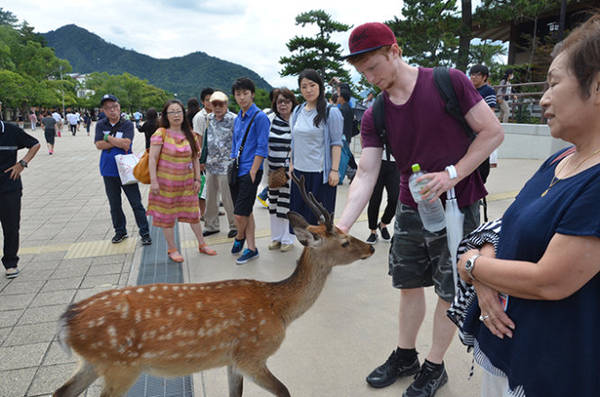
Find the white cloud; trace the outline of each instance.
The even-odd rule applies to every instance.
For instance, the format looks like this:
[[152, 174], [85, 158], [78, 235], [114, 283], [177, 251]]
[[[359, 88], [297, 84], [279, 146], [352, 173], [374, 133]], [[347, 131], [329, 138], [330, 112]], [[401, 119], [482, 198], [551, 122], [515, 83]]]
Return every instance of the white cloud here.
[[[401, 14], [402, 1], [376, 0], [367, 3], [357, 3], [359, 7], [346, 0], [305, 0], [301, 2], [269, 0], [223, 0], [218, 2], [206, 0], [151, 0], [144, 2], [129, 0], [106, 0], [99, 2], [88, 0], [55, 0], [51, 2], [35, 0], [4, 0], [2, 7], [14, 13], [21, 20], [26, 20], [39, 32], [47, 32], [68, 24], [75, 24], [116, 45], [158, 58], [168, 58], [201, 51], [213, 56], [248, 67], [263, 77], [273, 86], [286, 85], [293, 88], [297, 85], [295, 77], [279, 77], [281, 66], [278, 62], [279, 57], [290, 54], [285, 43], [295, 35], [309, 35], [315, 32], [308, 27], [295, 26], [295, 18], [299, 13], [315, 9], [324, 9], [334, 20], [355, 26], [365, 22], [387, 20]], [[343, 52], [347, 52], [347, 40], [350, 32], [335, 34], [332, 39], [342, 44]]]

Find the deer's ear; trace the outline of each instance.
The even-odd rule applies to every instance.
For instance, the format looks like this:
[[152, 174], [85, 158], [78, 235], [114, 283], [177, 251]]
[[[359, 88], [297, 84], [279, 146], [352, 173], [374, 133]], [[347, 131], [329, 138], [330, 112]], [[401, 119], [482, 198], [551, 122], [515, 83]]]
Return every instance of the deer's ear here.
[[290, 210], [287, 215], [290, 223], [296, 236], [301, 243], [305, 246], [317, 246], [322, 243], [321, 239], [319, 235], [313, 233], [307, 229], [309, 225], [303, 217], [299, 214]]

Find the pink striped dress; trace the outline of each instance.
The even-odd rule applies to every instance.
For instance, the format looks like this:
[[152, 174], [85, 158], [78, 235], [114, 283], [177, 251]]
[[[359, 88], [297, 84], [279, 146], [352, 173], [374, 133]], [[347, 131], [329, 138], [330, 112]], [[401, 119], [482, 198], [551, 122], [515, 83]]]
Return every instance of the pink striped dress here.
[[[156, 131], [151, 137], [151, 145], [163, 145], [157, 166], [157, 176], [160, 189], [159, 194], [149, 194], [147, 215], [152, 215], [154, 227], [174, 228], [175, 221], [190, 223], [198, 223], [200, 218], [198, 194], [194, 192], [194, 172], [192, 164], [192, 151], [187, 139], [183, 136], [161, 128]], [[197, 136], [195, 135], [196, 140], [195, 144], [199, 147]], [[163, 132], [165, 135], [163, 143]]]

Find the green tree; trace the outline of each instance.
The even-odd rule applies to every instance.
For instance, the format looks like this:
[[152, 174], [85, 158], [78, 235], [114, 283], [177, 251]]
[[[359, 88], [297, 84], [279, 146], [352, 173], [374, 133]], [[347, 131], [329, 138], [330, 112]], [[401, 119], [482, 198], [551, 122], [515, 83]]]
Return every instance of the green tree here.
[[403, 0], [402, 15], [406, 18], [402, 20], [396, 17], [386, 23], [395, 34], [403, 51], [403, 57], [410, 63], [426, 67], [441, 66], [451, 66], [456, 65], [458, 41], [458, 34], [460, 23], [457, 17], [456, 0]]
[[11, 27], [16, 27], [16, 26], [18, 22], [18, 18], [11, 12], [0, 7], [0, 25], [7, 25]]
[[279, 63], [284, 66], [280, 72], [280, 76], [297, 76], [305, 69], [310, 68], [318, 70], [326, 83], [333, 77], [337, 77], [342, 81], [347, 82], [351, 81], [349, 73], [343, 66], [343, 61], [341, 57], [341, 45], [331, 40], [331, 34], [335, 32], [345, 32], [350, 29], [350, 26], [333, 20], [331, 16], [322, 10], [313, 10], [299, 14], [296, 18], [295, 24], [304, 27], [308, 25], [317, 25], [318, 31], [314, 37], [295, 36], [285, 45], [292, 54], [280, 58]]

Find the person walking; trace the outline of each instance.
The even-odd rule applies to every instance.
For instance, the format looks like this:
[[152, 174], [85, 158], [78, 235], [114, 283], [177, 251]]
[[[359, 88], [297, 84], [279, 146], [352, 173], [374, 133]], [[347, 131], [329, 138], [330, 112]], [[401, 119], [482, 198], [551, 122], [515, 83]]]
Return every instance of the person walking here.
[[149, 232], [149, 227], [144, 207], [142, 203], [138, 183], [122, 186], [115, 159], [116, 154], [130, 154], [133, 138], [133, 123], [120, 117], [120, 103], [114, 95], [106, 94], [101, 99], [100, 106], [106, 116], [96, 123], [95, 140], [96, 149], [101, 150], [100, 163], [100, 172], [103, 178], [106, 194], [109, 202], [111, 217], [115, 233], [111, 241], [115, 244], [122, 242], [128, 237], [126, 226], [126, 218], [122, 208], [121, 195], [121, 190], [124, 192], [133, 210], [141, 239], [142, 245], [150, 245], [152, 241]]
[[[231, 250], [231, 254], [237, 254], [241, 252], [246, 241], [248, 246], [236, 260], [236, 264], [244, 264], [251, 260], [257, 259], [259, 255], [255, 239], [256, 226], [253, 214], [253, 207], [256, 199], [257, 189], [263, 173], [263, 160], [268, 154], [268, 138], [270, 123], [267, 115], [254, 104], [255, 88], [254, 82], [247, 78], [238, 78], [232, 86], [233, 95], [240, 109], [234, 123], [232, 150], [230, 155], [231, 159], [238, 158], [238, 168], [236, 182], [230, 186], [231, 193], [234, 204], [234, 213], [238, 232]], [[243, 148], [240, 154], [240, 148], [245, 135], [246, 137]]]
[[[291, 146], [291, 130], [289, 122], [293, 110], [297, 105], [296, 96], [287, 88], [280, 88], [273, 99], [271, 108], [274, 112], [269, 135], [269, 152], [268, 159], [269, 171], [272, 172], [283, 167], [288, 174]], [[278, 249], [282, 252], [290, 251], [293, 247], [293, 234], [290, 233], [287, 215], [290, 209], [290, 190], [291, 180], [288, 180], [284, 185], [276, 188], [268, 187], [268, 204], [270, 216], [271, 242], [268, 247], [270, 251]]]
[[86, 128], [87, 137], [88, 136], [90, 135], [90, 129], [92, 121], [92, 119], [91, 115], [87, 112], [86, 112], [83, 117], [84, 124]]
[[32, 132], [33, 131], [35, 131], [38, 120], [36, 115], [34, 111], [30, 111], [29, 118]]
[[[19, 127], [13, 124], [0, 121], [0, 220], [4, 238], [2, 263], [5, 269], [5, 277], [9, 279], [16, 278], [19, 274], [18, 264], [19, 258], [17, 254], [19, 249], [19, 235], [21, 208], [22, 192], [23, 187], [21, 175], [36, 154], [40, 147], [38, 140], [25, 132]], [[17, 151], [24, 148], [28, 148], [27, 154], [17, 161]], [[0, 116], [2, 106], [0, 101]]]
[[216, 255], [216, 252], [208, 247], [202, 235], [198, 197], [200, 187], [199, 152], [200, 145], [197, 135], [194, 134], [186, 117], [183, 104], [177, 100], [169, 100], [163, 108], [159, 124], [160, 128], [152, 135], [149, 156], [149, 169], [151, 181], [147, 214], [152, 216], [153, 226], [162, 228], [163, 233], [167, 242], [169, 258], [175, 262], [184, 262], [183, 257], [176, 246], [174, 229], [175, 221], [189, 223], [197, 240], [199, 252], [208, 255]]
[[220, 232], [219, 207], [218, 197], [220, 193], [229, 225], [228, 239], [237, 236], [237, 229], [234, 212], [234, 208], [227, 176], [228, 167], [231, 162], [231, 151], [233, 131], [236, 115], [228, 110], [228, 97], [223, 91], [215, 91], [209, 98], [213, 110], [208, 116], [208, 122], [204, 137], [200, 159], [200, 168], [206, 172], [205, 190], [207, 189], [204, 237]]
[[507, 102], [511, 99], [511, 95], [516, 101], [516, 96], [512, 95], [512, 89], [511, 80], [514, 76], [513, 69], [507, 69], [504, 74], [499, 86], [497, 98], [497, 102], [500, 107], [499, 119], [504, 123], [508, 122], [510, 114], [510, 108]]
[[[340, 111], [336, 106], [328, 105], [325, 99], [324, 84], [320, 75], [314, 69], [306, 69], [298, 76], [298, 82], [301, 94], [306, 102], [296, 107], [291, 117], [290, 123], [292, 136], [291, 149], [291, 168], [298, 178], [304, 176], [307, 193], [312, 192], [316, 199], [332, 214], [335, 210], [336, 194], [339, 181], [339, 166], [341, 154], [343, 127], [343, 117]], [[302, 215], [307, 222], [314, 225], [318, 224], [318, 219], [305, 204], [298, 186], [291, 185], [290, 209]]]
[[44, 136], [47, 144], [49, 156], [54, 154], [54, 148], [56, 132], [56, 127], [57, 123], [55, 119], [51, 115], [49, 110], [42, 119], [41, 123], [44, 127]]
[[[412, 163], [419, 163], [427, 172], [419, 181], [428, 181], [420, 193], [433, 201], [451, 188], [455, 187], [459, 207], [465, 216], [464, 229], [465, 235], [479, 225], [479, 201], [487, 194], [477, 168], [503, 140], [503, 132], [498, 120], [464, 73], [451, 68], [448, 72], [464, 117], [476, 136], [472, 142], [459, 121], [446, 111], [445, 104], [436, 87], [432, 69], [411, 66], [402, 59], [402, 51], [392, 30], [384, 23], [367, 23], [354, 28], [349, 39], [350, 54], [345, 57], [371, 83], [381, 88], [385, 116], [384, 121], [387, 134], [386, 144], [391, 150], [401, 174], [399, 198], [389, 259], [389, 270], [393, 287], [400, 289], [398, 341], [396, 347], [386, 361], [371, 372], [365, 379], [370, 386], [379, 388], [391, 385], [401, 376], [417, 375], [404, 393], [403, 397], [430, 397], [448, 381], [443, 359], [455, 332], [453, 323], [445, 315], [454, 297], [453, 273], [445, 229], [431, 233], [424, 228], [408, 186]], [[360, 214], [370, 198], [380, 170], [384, 143], [375, 128], [373, 113], [374, 105], [363, 114], [361, 129], [362, 151], [357, 174], [351, 185], [345, 208], [336, 227], [347, 233]], [[429, 351], [422, 366], [417, 356], [416, 346], [417, 336], [425, 315], [425, 300], [424, 287], [433, 286], [438, 297], [433, 318], [433, 332]]]

